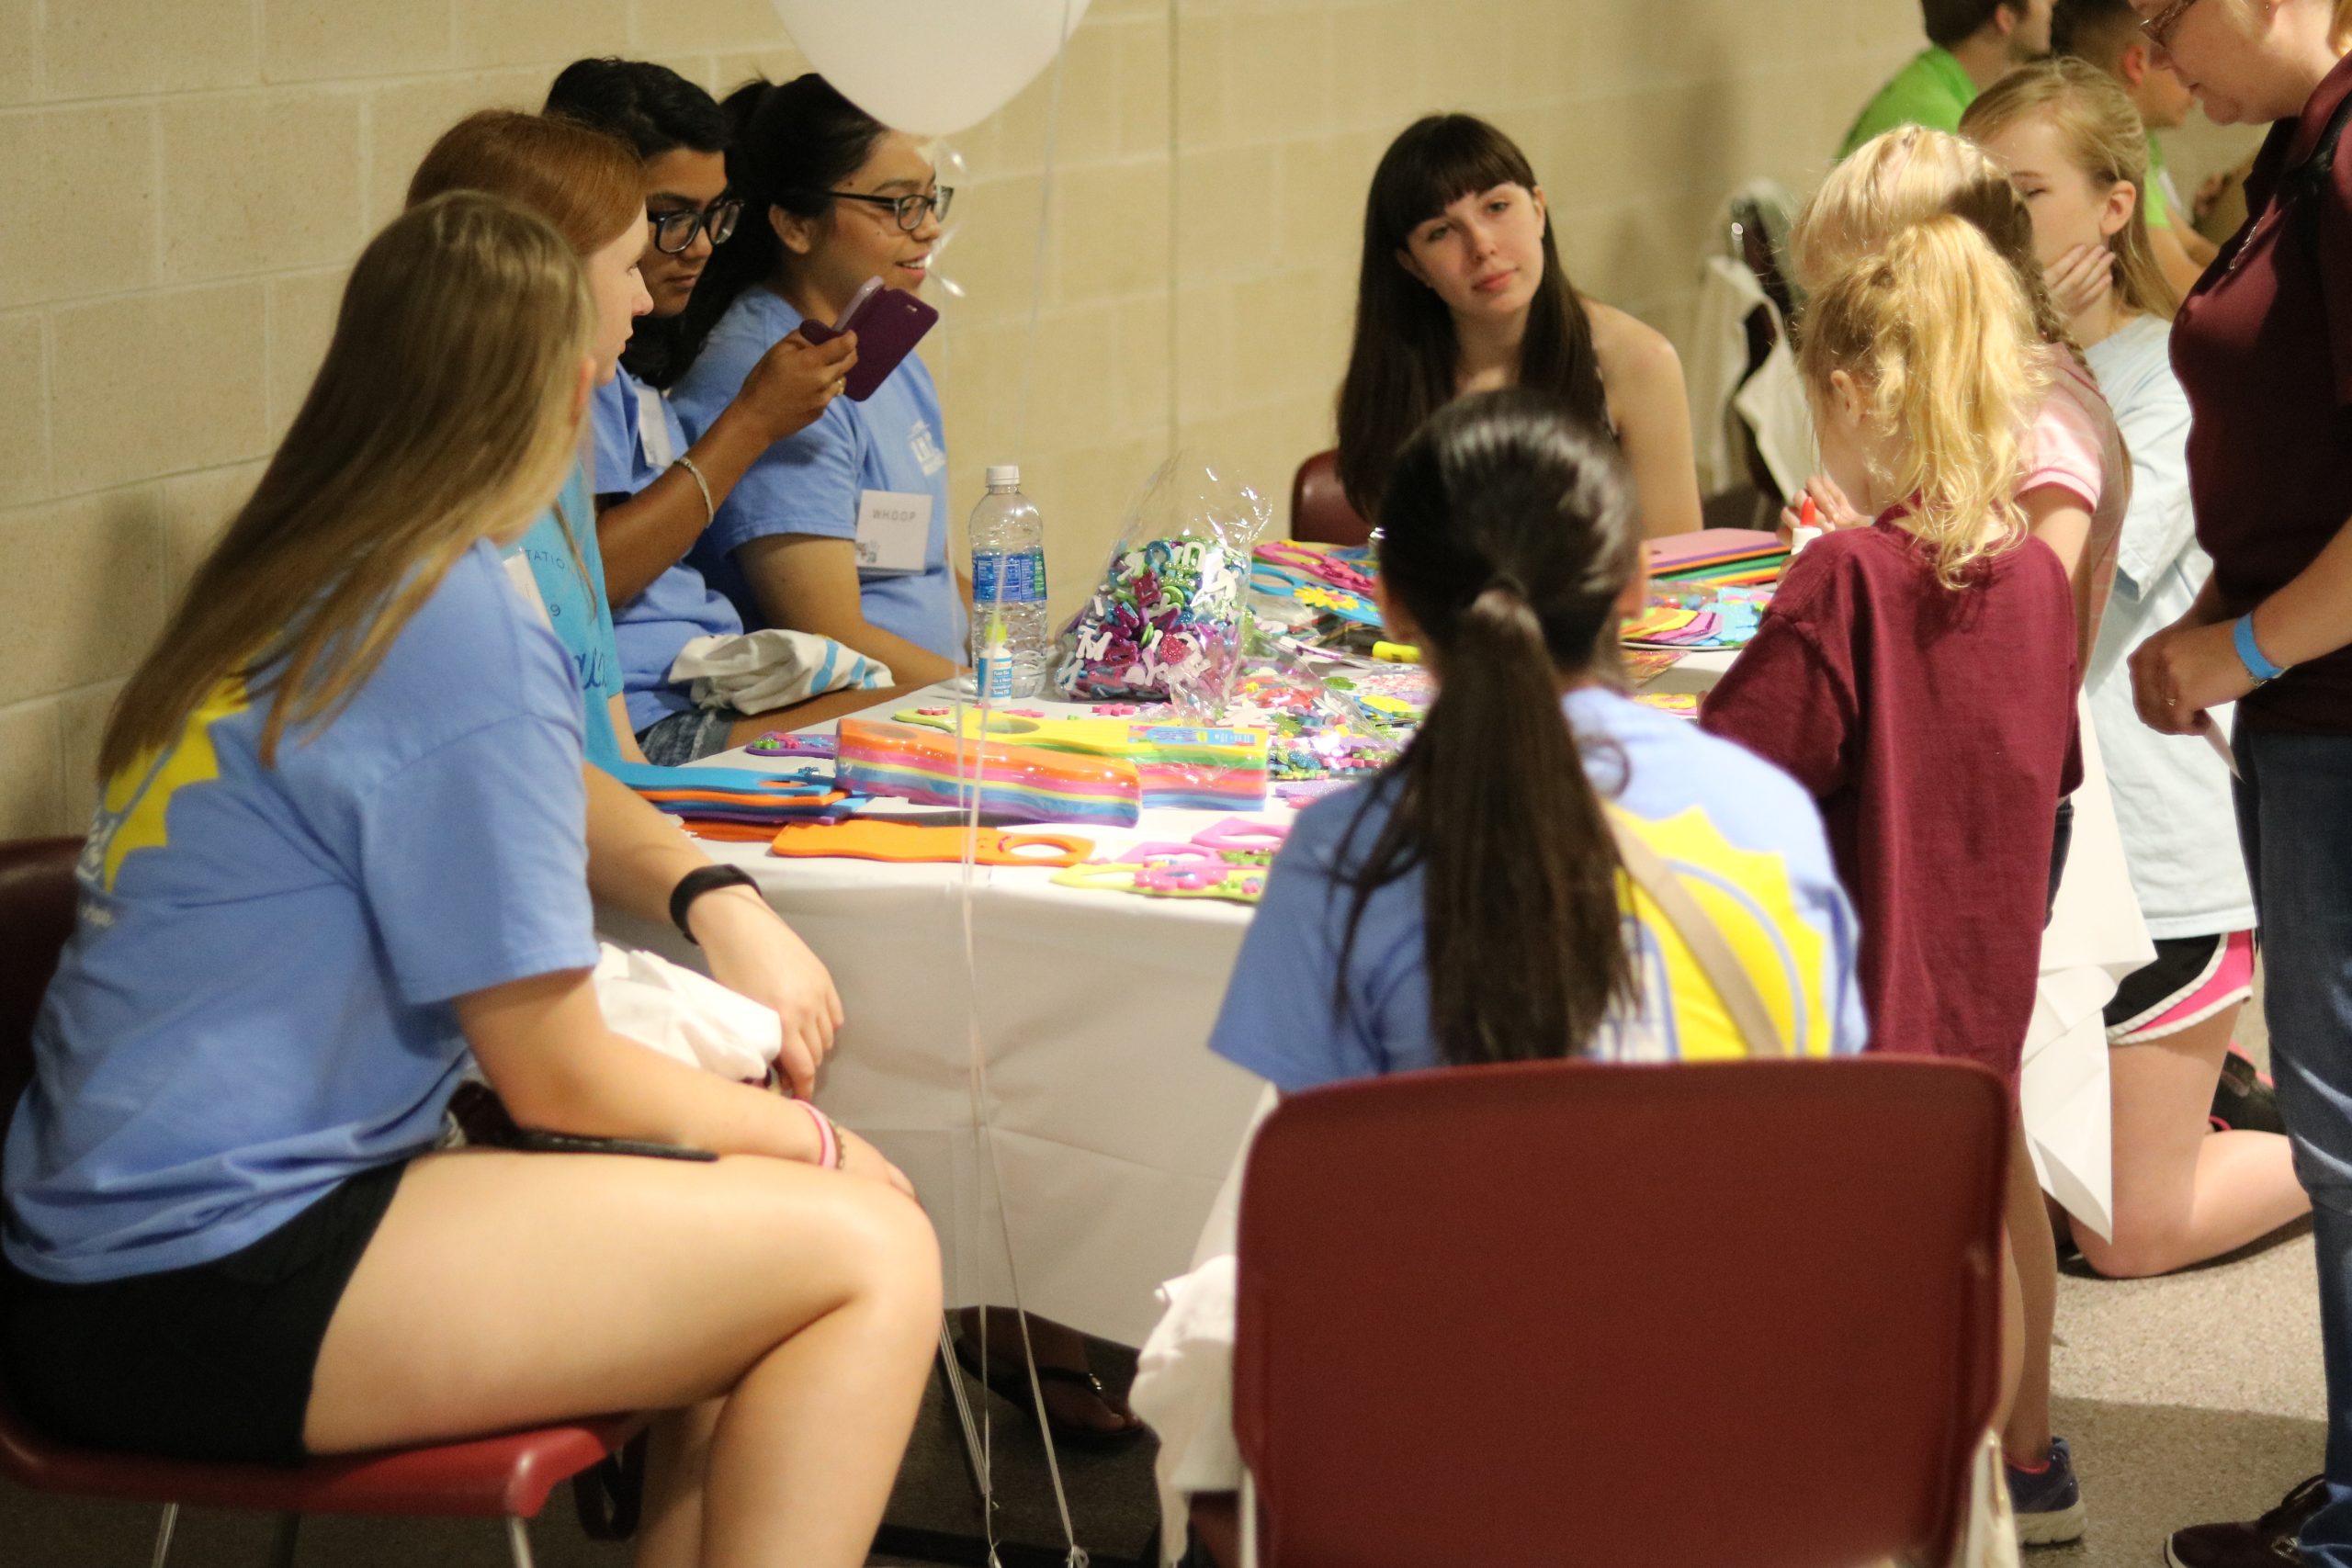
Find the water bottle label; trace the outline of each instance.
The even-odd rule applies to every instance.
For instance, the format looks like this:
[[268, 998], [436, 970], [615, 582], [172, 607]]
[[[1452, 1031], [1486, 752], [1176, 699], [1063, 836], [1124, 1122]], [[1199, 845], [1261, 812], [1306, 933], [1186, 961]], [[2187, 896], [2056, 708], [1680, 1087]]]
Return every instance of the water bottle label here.
[[1011, 700], [1015, 671], [1012, 659], [1001, 647], [990, 650], [977, 660], [975, 683], [978, 694], [988, 701]]
[[1002, 581], [1001, 601], [1002, 604], [1040, 604], [1048, 596], [1043, 550], [1035, 549], [1014, 553], [996, 551], [976, 553], [973, 558], [974, 603], [984, 607], [998, 603], [998, 585], [1001, 575]]

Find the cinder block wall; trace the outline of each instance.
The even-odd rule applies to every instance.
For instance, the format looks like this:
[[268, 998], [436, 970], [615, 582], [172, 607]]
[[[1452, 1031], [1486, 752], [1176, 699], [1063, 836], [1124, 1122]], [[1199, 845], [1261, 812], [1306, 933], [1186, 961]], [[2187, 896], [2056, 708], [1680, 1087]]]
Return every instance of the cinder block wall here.
[[[1283, 503], [1295, 462], [1329, 441], [1330, 399], [1344, 355], [1363, 186], [1386, 140], [1421, 111], [1460, 107], [1493, 117], [1524, 142], [1546, 186], [1577, 284], [1680, 334], [1698, 254], [1723, 194], [1754, 174], [1807, 186], [1868, 91], [1918, 43], [1910, 0], [1094, 0], [1066, 59], [1043, 276], [1035, 272], [1051, 82], [954, 141], [970, 172], [939, 272], [965, 288], [926, 352], [944, 389], [956, 513], [969, 507], [984, 462], [1018, 459], [1048, 519], [1057, 608], [1083, 593], [1137, 484], [1176, 443], [1200, 449]], [[0, 0], [0, 836], [81, 830], [92, 807], [91, 762], [107, 705], [295, 409], [324, 344], [345, 268], [370, 231], [395, 212], [413, 162], [446, 124], [482, 105], [536, 106], [555, 69], [585, 52], [656, 58], [715, 89], [806, 68], [764, 0]]]

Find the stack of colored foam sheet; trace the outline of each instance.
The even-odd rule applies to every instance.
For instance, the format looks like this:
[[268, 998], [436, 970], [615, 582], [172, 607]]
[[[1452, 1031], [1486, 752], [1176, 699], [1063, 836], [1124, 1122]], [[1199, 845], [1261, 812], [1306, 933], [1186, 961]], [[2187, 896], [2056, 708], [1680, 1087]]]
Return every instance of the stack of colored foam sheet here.
[[1790, 555], [1789, 546], [1773, 534], [1748, 530], [1713, 529], [1647, 541], [1646, 547], [1652, 581], [1660, 587], [1687, 584], [1709, 587], [1767, 585], [1777, 581]]
[[1006, 821], [1073, 823], [1129, 828], [1137, 822], [1143, 793], [1136, 762], [1125, 757], [1103, 756], [989, 739], [986, 745], [930, 728], [851, 717], [839, 724], [836, 777], [842, 787], [861, 794], [890, 796], [923, 805], [968, 808], [977, 784], [978, 810], [984, 818]]
[[[1129, 721], [1126, 717], [1050, 717], [1032, 710], [997, 710], [987, 720], [992, 753], [1000, 738], [1016, 747], [1125, 761], [1139, 773], [1142, 807], [1249, 810], [1264, 806], [1269, 784], [1269, 732], [1262, 728]], [[956, 719], [944, 706], [901, 710], [893, 716], [900, 723], [955, 732]], [[981, 733], [979, 711], [963, 709], [962, 730], [968, 743]]]
[[690, 830], [704, 838], [764, 840], [788, 822], [841, 820], [864, 802], [814, 773], [778, 774], [730, 768], [676, 768], [623, 762], [607, 770], [663, 813], [679, 818]]

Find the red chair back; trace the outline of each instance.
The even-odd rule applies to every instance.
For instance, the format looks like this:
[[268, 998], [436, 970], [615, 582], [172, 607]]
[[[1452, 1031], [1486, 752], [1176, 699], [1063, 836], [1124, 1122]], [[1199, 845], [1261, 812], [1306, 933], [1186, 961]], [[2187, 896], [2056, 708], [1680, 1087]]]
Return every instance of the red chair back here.
[[1996, 1403], [1999, 1245], [2008, 1108], [2001, 1084], [1967, 1064], [1874, 1057], [1860, 1061], [1743, 1063], [1679, 1068], [1552, 1063], [1404, 1076], [1291, 1097], [1260, 1130], [1242, 1190], [1235, 1391], [1236, 1429], [1261, 1499], [1263, 1561], [1285, 1568], [1672, 1562], [1692, 1568], [1823, 1568], [1918, 1552], [1941, 1562], [1959, 1536], [1967, 1470]]
[[30, 1033], [36, 1014], [74, 924], [76, 894], [74, 871], [83, 840], [52, 839], [0, 843], [0, 1137], [32, 1070]]
[[1295, 474], [1292, 497], [1291, 536], [1301, 541], [1351, 547], [1363, 545], [1369, 539], [1370, 525], [1350, 505], [1336, 470], [1336, 450], [1326, 450], [1306, 459]]

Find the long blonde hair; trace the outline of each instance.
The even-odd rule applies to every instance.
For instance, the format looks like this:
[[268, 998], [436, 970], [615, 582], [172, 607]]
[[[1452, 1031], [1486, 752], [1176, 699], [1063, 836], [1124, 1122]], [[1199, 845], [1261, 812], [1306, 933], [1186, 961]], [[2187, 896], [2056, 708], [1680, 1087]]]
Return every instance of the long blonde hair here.
[[1874, 476], [1890, 492], [1909, 499], [1912, 528], [1933, 550], [1939, 578], [1950, 588], [1964, 586], [1972, 561], [2013, 547], [2027, 536], [2027, 520], [2015, 497], [2024, 468], [2026, 423], [2049, 386], [2027, 301], [2009, 267], [1972, 223], [1945, 213], [1903, 230], [1813, 289], [1806, 310], [1799, 365], [1819, 423], [1834, 371], [1845, 371], [1859, 385], [1871, 429], [1901, 433], [1901, 451], [1892, 470]]
[[2115, 78], [2084, 60], [2070, 58], [2041, 62], [2015, 70], [1975, 100], [1962, 118], [1962, 132], [1978, 143], [2038, 116], [2056, 130], [2066, 157], [2103, 195], [2128, 181], [2138, 193], [2125, 225], [2107, 241], [2119, 264], [2118, 295], [2130, 310], [2170, 321], [2178, 308], [2178, 295], [2158, 264], [2151, 243], [2145, 217], [2149, 186], [2149, 141], [2143, 120]]
[[268, 766], [288, 727], [330, 719], [358, 690], [458, 558], [481, 538], [515, 534], [549, 502], [577, 457], [575, 392], [593, 344], [593, 306], [574, 249], [548, 223], [502, 198], [469, 191], [439, 197], [394, 220], [363, 252], [345, 289], [333, 339], [308, 395], [252, 496], [199, 569], [162, 637], [127, 684], [111, 716], [99, 755], [102, 780], [175, 743], [198, 705], [225, 678], [272, 698], [259, 751]]
[[2030, 217], [2005, 173], [1973, 143], [1940, 130], [1914, 125], [1896, 128], [1871, 140], [1838, 165], [1802, 211], [1790, 243], [1799, 283], [1808, 291], [1910, 227], [1939, 214], [1954, 214], [1974, 226], [2010, 269], [2013, 281], [2024, 296], [2036, 334], [2041, 341], [2081, 355], [2047, 288], [2035, 251]]

